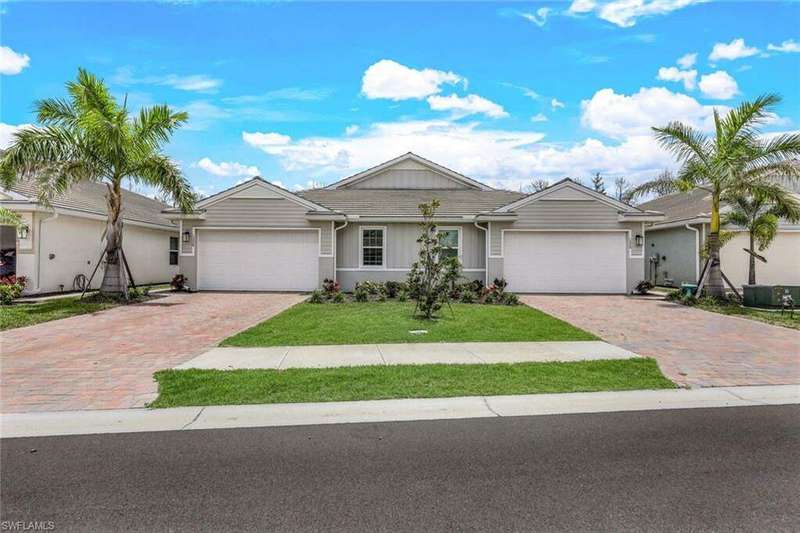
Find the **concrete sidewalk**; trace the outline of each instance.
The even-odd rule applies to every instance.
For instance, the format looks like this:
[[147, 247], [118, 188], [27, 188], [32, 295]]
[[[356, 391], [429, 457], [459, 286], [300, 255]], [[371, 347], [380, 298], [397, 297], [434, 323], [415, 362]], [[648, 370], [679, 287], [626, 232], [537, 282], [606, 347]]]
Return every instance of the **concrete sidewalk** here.
[[503, 396], [418, 399], [228, 406], [188, 407], [148, 410], [138, 409], [21, 413], [0, 415], [0, 438], [64, 435], [257, 427], [292, 426], [349, 423], [521, 416], [600, 412], [729, 407], [744, 406], [800, 404], [800, 387], [794, 385], [770, 386], [653, 390], [610, 392], [546, 394]]
[[426, 364], [478, 364], [593, 360], [604, 359], [625, 359], [639, 357], [635, 353], [601, 341], [563, 341], [559, 342], [508, 342], [376, 344], [274, 347], [254, 348], [214, 348], [197, 357], [174, 367], [178, 369], [192, 368], [228, 370], [235, 369], [265, 369], [312, 368], [375, 365]]

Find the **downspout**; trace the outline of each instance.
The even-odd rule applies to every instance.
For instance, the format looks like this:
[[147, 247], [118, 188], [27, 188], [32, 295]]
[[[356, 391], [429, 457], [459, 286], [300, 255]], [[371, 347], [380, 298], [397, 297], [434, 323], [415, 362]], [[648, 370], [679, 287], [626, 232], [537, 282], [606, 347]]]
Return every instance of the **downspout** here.
[[338, 278], [337, 263], [338, 236], [338, 232], [343, 229], [347, 226], [349, 222], [346, 217], [344, 224], [338, 228], [334, 227], [333, 244], [333, 263], [334, 271], [333, 276], [334, 283], [336, 283]]
[[695, 265], [695, 283], [699, 283], [700, 269], [699, 263], [700, 259], [699, 252], [700, 254], [700, 231], [696, 228], [693, 227], [688, 224], [685, 224], [685, 228], [694, 232], [695, 234], [695, 255], [694, 259]]
[[479, 225], [477, 220], [474, 220], [473, 225], [484, 232], [485, 250], [484, 257], [485, 255], [484, 276], [484, 286], [488, 286], [488, 269], [489, 265], [488, 263], [489, 259], [489, 255], [488, 251], [489, 249], [488, 234], [487, 229], [480, 226]]
[[51, 216], [39, 219], [38, 226], [38, 233], [36, 237], [37, 241], [36, 262], [36, 291], [38, 292], [41, 287], [41, 273], [42, 251], [42, 225], [47, 221], [52, 221], [58, 218], [58, 213], [54, 211]]

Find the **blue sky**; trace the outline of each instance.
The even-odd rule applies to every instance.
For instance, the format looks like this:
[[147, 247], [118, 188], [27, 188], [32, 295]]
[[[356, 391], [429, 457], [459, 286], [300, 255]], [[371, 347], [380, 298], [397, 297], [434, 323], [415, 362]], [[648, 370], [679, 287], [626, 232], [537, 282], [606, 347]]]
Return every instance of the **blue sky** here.
[[595, 172], [639, 182], [672, 165], [671, 158], [657, 147], [647, 128], [676, 118], [707, 129], [712, 106], [729, 106], [772, 90], [785, 97], [766, 131], [796, 131], [800, 125], [800, 2], [697, 2], [690, 0], [578, 0], [571, 3], [237, 3], [5, 3], [0, 6], [0, 144], [7, 143], [13, 129], [34, 122], [33, 100], [64, 94], [63, 84], [82, 66], [104, 78], [117, 96], [127, 95], [130, 108], [165, 102], [190, 113], [190, 122], [166, 148], [202, 194], [217, 192], [255, 173], [293, 189], [317, 182], [327, 183], [411, 150], [489, 184], [514, 189], [533, 178], [588, 177]]

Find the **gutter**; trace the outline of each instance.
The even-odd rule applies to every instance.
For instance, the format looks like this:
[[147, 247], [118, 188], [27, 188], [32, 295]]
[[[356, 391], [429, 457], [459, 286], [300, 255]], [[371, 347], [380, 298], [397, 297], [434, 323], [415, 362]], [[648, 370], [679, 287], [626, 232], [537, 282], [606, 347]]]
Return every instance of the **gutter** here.
[[333, 279], [335, 284], [337, 280], [337, 273], [338, 271], [336, 267], [337, 258], [338, 238], [338, 232], [346, 227], [350, 222], [345, 218], [343, 225], [337, 228], [334, 228], [333, 241]]
[[488, 286], [488, 266], [489, 252], [488, 248], [489, 244], [488, 239], [488, 232], [487, 228], [481, 227], [476, 219], [473, 224], [476, 228], [484, 232], [485, 251], [484, 256], [485, 260], [484, 271], [484, 286]]

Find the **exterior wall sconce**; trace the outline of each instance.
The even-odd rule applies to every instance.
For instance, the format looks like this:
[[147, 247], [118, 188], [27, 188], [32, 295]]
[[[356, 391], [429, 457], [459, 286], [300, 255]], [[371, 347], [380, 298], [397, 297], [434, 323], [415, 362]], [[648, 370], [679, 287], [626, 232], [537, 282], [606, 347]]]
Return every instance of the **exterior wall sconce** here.
[[29, 234], [29, 230], [28, 226], [19, 226], [17, 230], [17, 236], [20, 240], [24, 240], [28, 238]]
[[182, 237], [183, 242], [185, 243], [189, 243], [191, 235], [190, 232], [186, 231], [187, 232], [183, 232]]
[[636, 246], [642, 246], [643, 244], [643, 237], [640, 235], [636, 235], [635, 238], [635, 242]]

